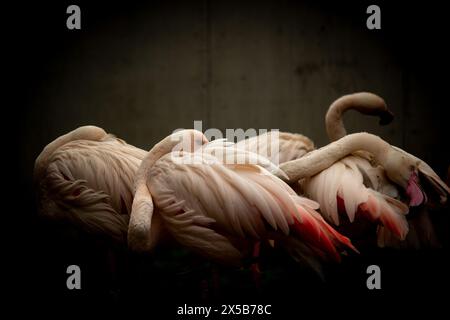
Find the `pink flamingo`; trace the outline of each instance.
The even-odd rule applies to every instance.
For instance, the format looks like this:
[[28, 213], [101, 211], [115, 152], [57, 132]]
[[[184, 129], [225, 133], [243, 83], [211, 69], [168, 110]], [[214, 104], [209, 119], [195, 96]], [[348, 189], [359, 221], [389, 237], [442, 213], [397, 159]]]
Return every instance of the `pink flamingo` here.
[[[256, 154], [235, 148], [229, 143], [219, 140], [209, 143], [200, 132], [193, 130], [185, 130], [169, 136], [153, 147], [141, 164], [136, 177], [136, 189], [130, 221], [128, 237], [130, 246], [134, 249], [147, 251], [152, 246], [151, 227], [154, 209], [158, 209], [167, 230], [179, 243], [197, 253], [222, 264], [240, 266], [246, 258], [257, 254], [260, 241], [276, 240], [280, 244], [287, 248], [294, 257], [307, 263], [317, 270], [319, 260], [340, 260], [340, 251], [346, 248], [354, 249], [349, 240], [332, 229], [315, 210], [319, 207], [316, 202], [299, 196], [277, 176], [287, 179], [285, 175], [268, 160]], [[196, 142], [188, 147], [183, 147], [181, 152], [172, 150], [179, 146], [182, 139]], [[245, 161], [231, 163], [225, 159], [244, 159]]]
[[[40, 214], [51, 219], [67, 220], [85, 231], [95, 234], [101, 234], [120, 243], [126, 243], [129, 216], [131, 210], [134, 188], [134, 176], [146, 152], [133, 146], [95, 126], [82, 126], [56, 139], [45, 147], [35, 161], [34, 174], [34, 181], [38, 198], [38, 207]], [[159, 237], [162, 233], [159, 228], [159, 218], [156, 214], [154, 221], [152, 235]]]
[[[420, 181], [418, 175], [414, 174], [405, 186], [399, 185], [392, 181], [386, 174], [385, 168], [374, 161], [371, 153], [358, 150], [334, 163], [315, 175], [306, 178], [299, 181], [299, 192], [320, 203], [320, 211], [327, 220], [336, 225], [340, 224], [339, 214], [346, 213], [349, 221], [353, 222], [356, 217], [365, 217], [379, 222], [378, 237], [378, 242], [380, 246], [398, 243], [395, 238], [404, 239], [408, 233], [409, 227], [405, 216], [409, 210], [409, 206], [418, 206], [427, 200], [419, 181], [432, 186], [432, 191], [440, 197], [441, 202], [445, 202], [448, 194], [448, 188], [425, 162], [399, 149], [397, 150], [410, 159], [415, 159], [419, 165], [418, 173], [421, 177]], [[343, 114], [350, 109], [355, 109], [364, 114], [380, 116], [380, 124], [388, 124], [393, 118], [383, 99], [373, 94], [363, 92], [342, 97], [334, 102], [330, 107], [326, 117], [326, 126], [329, 137], [333, 141], [345, 136], [346, 132], [342, 119]], [[283, 162], [293, 154], [293, 150], [306, 150], [312, 146], [312, 142], [306, 138], [298, 139], [295, 134], [281, 133], [279, 137], [279, 161]], [[430, 243], [434, 242], [431, 222], [426, 214], [421, 213], [419, 218], [409, 220], [412, 231], [408, 240], [417, 243], [417, 237], [422, 238], [421, 242]], [[239, 143], [240, 147], [255, 152], [266, 151], [267, 137], [263, 136], [250, 139]], [[305, 155], [299, 153], [299, 158]]]

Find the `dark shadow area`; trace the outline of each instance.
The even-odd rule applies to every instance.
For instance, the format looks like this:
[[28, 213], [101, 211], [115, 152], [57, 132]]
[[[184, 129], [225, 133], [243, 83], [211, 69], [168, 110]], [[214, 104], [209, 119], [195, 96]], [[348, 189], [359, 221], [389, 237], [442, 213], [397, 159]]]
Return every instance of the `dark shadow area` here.
[[[6, 103], [8, 118], [16, 124], [8, 139], [17, 158], [5, 177], [16, 192], [6, 200], [15, 206], [6, 212], [12, 223], [5, 223], [13, 257], [4, 262], [9, 270], [5, 276], [12, 286], [13, 307], [16, 312], [30, 312], [38, 317], [99, 313], [112, 315], [142, 313], [145, 319], [176, 319], [176, 307], [185, 304], [221, 305], [225, 303], [273, 305], [271, 318], [304, 318], [310, 311], [318, 316], [362, 317], [362, 311], [373, 316], [406, 316], [429, 310], [436, 314], [446, 309], [446, 291], [449, 285], [449, 208], [436, 210], [432, 216], [442, 248], [404, 251], [371, 248], [345, 258], [341, 264], [325, 267], [326, 281], [322, 282], [312, 271], [301, 267], [281, 252], [268, 253], [262, 262], [262, 288], [256, 290], [249, 271], [214, 266], [180, 249], [160, 248], [150, 257], [135, 255], [122, 248], [64, 225], [43, 221], [37, 217], [32, 182], [33, 161], [45, 145], [57, 136], [84, 124], [96, 124], [137, 146], [147, 149], [176, 128], [192, 126], [194, 120], [204, 120], [204, 127], [231, 128], [237, 127], [274, 128], [305, 133], [320, 145], [326, 144], [323, 116], [329, 102], [340, 95], [357, 90], [374, 90], [391, 102], [396, 114], [393, 127], [379, 128], [376, 121], [367, 125], [369, 129], [426, 161], [444, 178], [450, 163], [448, 143], [448, 81], [449, 61], [447, 12], [436, 1], [415, 5], [409, 2], [382, 2], [382, 30], [369, 33], [365, 28], [367, 2], [273, 1], [151, 1], [147, 3], [104, 1], [76, 1], [82, 9], [82, 29], [73, 33], [65, 28], [67, 1], [18, 4], [6, 8], [8, 65], [11, 100]], [[80, 265], [82, 272], [82, 291], [66, 289], [66, 267], [72, 264]], [[382, 272], [382, 291], [366, 289], [366, 267], [372, 264], [380, 265]], [[349, 116], [348, 131], [364, 130], [367, 124], [359, 117]]]

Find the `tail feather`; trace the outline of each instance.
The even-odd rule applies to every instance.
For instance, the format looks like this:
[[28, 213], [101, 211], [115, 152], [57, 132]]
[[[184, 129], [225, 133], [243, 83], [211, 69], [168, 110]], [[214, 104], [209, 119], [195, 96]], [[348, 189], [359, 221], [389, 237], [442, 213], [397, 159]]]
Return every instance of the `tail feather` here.
[[373, 220], [378, 220], [389, 230], [400, 239], [405, 239], [409, 229], [405, 215], [408, 211], [408, 207], [401, 202], [397, 200], [374, 191], [370, 190], [368, 201], [359, 206], [359, 210], [364, 214]]
[[324, 259], [330, 258], [335, 261], [339, 262], [341, 259], [338, 249], [347, 247], [357, 252], [356, 248], [353, 246], [348, 238], [340, 234], [329, 225], [318, 213], [313, 210], [309, 210], [298, 205], [297, 206], [302, 218], [301, 222], [294, 218], [294, 223], [292, 227], [299, 239], [303, 240], [309, 248]]
[[426, 248], [435, 248], [440, 246], [439, 242], [437, 239], [432, 222], [427, 211], [423, 210], [422, 212], [417, 213], [417, 215], [410, 219], [408, 219], [409, 227], [409, 231], [403, 242], [397, 237], [387, 228], [383, 226], [379, 226], [377, 233], [377, 243], [379, 247], [404, 248], [411, 248], [415, 249]]

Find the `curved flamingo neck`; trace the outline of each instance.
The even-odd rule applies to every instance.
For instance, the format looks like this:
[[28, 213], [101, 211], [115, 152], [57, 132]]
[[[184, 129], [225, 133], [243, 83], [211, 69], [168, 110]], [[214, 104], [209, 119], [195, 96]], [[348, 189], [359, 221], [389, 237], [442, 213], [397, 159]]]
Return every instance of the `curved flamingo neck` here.
[[202, 136], [202, 142], [206, 142], [206, 138], [200, 132], [192, 130], [179, 132], [167, 137], [153, 147], [143, 160], [136, 174], [135, 183], [136, 189], [132, 206], [132, 211], [129, 222], [128, 243], [131, 248], [138, 251], [150, 251], [157, 244], [158, 236], [155, 232], [151, 232], [152, 227], [152, 219], [154, 211], [154, 206], [151, 194], [147, 185], [147, 176], [149, 171], [158, 160], [163, 156], [173, 151], [175, 147], [187, 137], [191, 137], [191, 141], [195, 142], [195, 136]]
[[142, 161], [140, 166], [136, 174], [135, 183], [135, 191], [129, 223], [128, 232], [128, 245], [134, 250], [144, 252], [151, 251], [158, 242], [158, 235], [155, 226], [152, 227], [152, 223], [154, 208], [152, 197], [147, 186], [147, 174], [156, 161], [166, 154], [170, 152], [174, 146], [168, 139], [171, 137], [167, 137], [152, 148]]
[[165, 138], [154, 146], [143, 159], [141, 164], [136, 174], [136, 186], [146, 183], [146, 179], [148, 171], [152, 168], [155, 163], [163, 156], [171, 152], [180, 142], [179, 140], [173, 139], [173, 135], [172, 135]]
[[374, 155], [375, 161], [384, 162], [388, 153], [391, 148], [389, 144], [377, 136], [367, 133], [354, 133], [346, 136], [337, 141], [333, 142], [328, 145], [313, 151], [300, 158], [280, 165], [280, 169], [288, 176], [290, 182], [300, 180], [300, 179], [312, 176], [329, 167], [335, 162], [352, 153], [361, 150], [367, 151]]
[[335, 141], [343, 137], [347, 134], [343, 121], [343, 115], [348, 110], [355, 110], [363, 114], [381, 117], [380, 118], [380, 124], [384, 125], [389, 123], [393, 120], [393, 115], [382, 98], [374, 94], [366, 92], [352, 94], [343, 96], [332, 103], [326, 115], [325, 120], [326, 130], [330, 141]]
[[199, 146], [208, 142], [205, 136], [199, 131], [191, 129], [174, 132], [172, 135], [168, 136], [154, 146], [143, 160], [136, 174], [136, 186], [145, 183], [147, 173], [155, 163], [157, 161], [163, 156], [175, 150], [176, 147], [178, 151], [184, 150], [185, 151], [194, 151]]

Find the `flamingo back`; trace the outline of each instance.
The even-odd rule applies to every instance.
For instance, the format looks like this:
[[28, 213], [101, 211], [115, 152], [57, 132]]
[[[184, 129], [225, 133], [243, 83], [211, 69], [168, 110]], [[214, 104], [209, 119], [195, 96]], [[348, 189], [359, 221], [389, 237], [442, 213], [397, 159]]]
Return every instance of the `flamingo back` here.
[[[223, 159], [212, 154], [212, 150], [217, 151], [218, 145], [207, 145], [197, 152], [193, 153], [180, 152], [167, 154], [156, 162], [148, 174], [147, 185], [168, 229], [178, 241], [200, 254], [226, 264], [240, 265], [248, 250], [248, 244], [256, 241], [281, 238], [293, 236], [303, 240], [303, 244], [315, 251], [321, 251], [324, 256], [338, 256], [336, 247], [344, 244], [349, 245], [349, 240], [332, 230], [315, 210], [319, 205], [315, 202], [299, 196], [285, 183], [258, 164], [240, 163], [225, 163]], [[242, 153], [242, 150], [224, 146], [222, 153]], [[262, 158], [259, 162], [263, 163], [268, 160]]]
[[257, 153], [266, 157], [273, 162], [281, 164], [293, 160], [298, 159], [314, 149], [314, 145], [312, 141], [304, 135], [285, 132], [268, 132], [236, 143], [236, 147], [252, 152]]
[[81, 226], [87, 231], [95, 233], [106, 233], [122, 243], [127, 230], [128, 216], [131, 210], [134, 184], [134, 175], [146, 153], [145, 151], [134, 147], [111, 135], [109, 135], [100, 141], [78, 140], [67, 143], [60, 147], [52, 154], [44, 176], [38, 183], [38, 189], [40, 213], [46, 216], [63, 219], [67, 219]]

